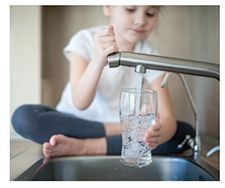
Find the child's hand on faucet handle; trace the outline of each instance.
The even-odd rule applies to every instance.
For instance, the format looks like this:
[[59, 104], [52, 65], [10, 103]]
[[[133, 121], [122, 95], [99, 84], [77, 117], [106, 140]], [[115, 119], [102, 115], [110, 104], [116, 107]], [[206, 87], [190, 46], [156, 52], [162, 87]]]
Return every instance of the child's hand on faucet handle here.
[[94, 51], [94, 58], [92, 59], [95, 59], [98, 64], [105, 66], [107, 61], [107, 56], [112, 53], [118, 51], [118, 48], [116, 42], [114, 30], [112, 25], [110, 25], [105, 27], [101, 30], [95, 35], [95, 46], [96, 44]]

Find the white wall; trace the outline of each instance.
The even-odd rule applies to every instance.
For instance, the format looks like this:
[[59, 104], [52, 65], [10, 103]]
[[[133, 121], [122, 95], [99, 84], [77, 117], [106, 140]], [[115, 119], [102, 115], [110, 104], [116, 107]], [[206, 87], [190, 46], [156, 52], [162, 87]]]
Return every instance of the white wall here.
[[[16, 108], [20, 105], [26, 103], [41, 103], [41, 39], [41, 8], [37, 6], [11, 6], [10, 11], [10, 103], [11, 115]], [[15, 138], [18, 136], [11, 127], [11, 137]]]

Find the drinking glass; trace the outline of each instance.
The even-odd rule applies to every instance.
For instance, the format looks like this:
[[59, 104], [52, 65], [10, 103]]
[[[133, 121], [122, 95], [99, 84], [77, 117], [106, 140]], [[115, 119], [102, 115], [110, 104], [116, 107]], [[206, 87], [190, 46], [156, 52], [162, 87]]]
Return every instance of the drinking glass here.
[[133, 88], [126, 88], [121, 91], [120, 100], [120, 119], [122, 131], [122, 144], [121, 159], [121, 163], [129, 166], [142, 167], [150, 165], [152, 161], [151, 150], [144, 142], [144, 135], [146, 132], [155, 121], [157, 110], [157, 92], [150, 89], [140, 90]]

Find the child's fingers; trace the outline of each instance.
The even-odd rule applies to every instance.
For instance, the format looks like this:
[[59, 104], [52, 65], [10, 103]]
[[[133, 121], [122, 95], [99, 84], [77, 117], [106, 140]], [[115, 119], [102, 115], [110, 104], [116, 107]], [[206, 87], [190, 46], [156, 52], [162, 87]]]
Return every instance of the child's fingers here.
[[159, 140], [161, 136], [160, 127], [160, 125], [158, 128], [158, 126], [154, 128], [152, 127], [145, 133], [144, 137], [144, 141], [149, 142], [154, 142]]
[[111, 42], [115, 42], [115, 36], [113, 35], [109, 35], [99, 36], [97, 33], [95, 36], [95, 41], [98, 43]]
[[109, 47], [104, 50], [106, 54], [110, 54], [118, 51], [118, 50], [117, 46], [111, 46]]
[[99, 38], [100, 41], [104, 43], [111, 42], [115, 42], [115, 37], [113, 36], [103, 36]]
[[103, 50], [107, 49], [108, 48], [115, 47], [113, 48], [117, 49], [117, 46], [115, 42], [106, 42], [108, 43], [104, 43], [100, 45]]
[[100, 36], [114, 35], [115, 35], [114, 31], [112, 26], [107, 26], [105, 27], [97, 33], [97, 36], [102, 37]]
[[144, 140], [145, 143], [159, 143], [159, 138], [157, 137], [153, 137], [147, 138], [147, 136]]
[[107, 25], [103, 27], [102, 26], [102, 30], [112, 30], [113, 32], [113, 26], [111, 25]]
[[110, 37], [106, 38], [105, 39], [107, 40], [97, 39], [96, 41], [96, 45], [102, 50], [106, 50], [107, 48], [111, 48], [112, 47], [117, 49], [117, 45], [115, 39]]
[[151, 133], [146, 133], [145, 136], [145, 138], [152, 138], [157, 137], [161, 137], [161, 133], [159, 132], [149, 132]]
[[161, 127], [159, 124], [157, 125], [153, 125], [152, 130], [153, 132], [157, 132], [160, 131]]
[[114, 29], [112, 25], [109, 25], [105, 27], [105, 31], [106, 30], [110, 32], [113, 31], [114, 33]]
[[152, 139], [148, 139], [144, 140], [145, 144], [152, 149], [153, 148], [154, 148], [159, 145], [159, 139], [157, 138], [150, 138]]
[[159, 132], [158, 134], [146, 135], [144, 137], [144, 142], [147, 143], [153, 142], [153, 143], [157, 142], [158, 143], [161, 137], [161, 135]]
[[155, 149], [158, 145], [159, 144], [153, 143], [146, 143], [147, 146], [151, 149]]
[[151, 126], [146, 133], [147, 134], [149, 135], [154, 134], [160, 132], [161, 126], [160, 124], [156, 124], [152, 126]]

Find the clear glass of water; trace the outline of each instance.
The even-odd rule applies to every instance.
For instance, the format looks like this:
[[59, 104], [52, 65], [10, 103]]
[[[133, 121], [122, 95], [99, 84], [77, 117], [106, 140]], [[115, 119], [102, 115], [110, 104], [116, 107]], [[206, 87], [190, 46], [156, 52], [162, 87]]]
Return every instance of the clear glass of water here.
[[120, 100], [120, 119], [122, 131], [122, 144], [121, 159], [121, 163], [129, 166], [142, 167], [150, 165], [152, 161], [151, 150], [144, 142], [144, 136], [146, 132], [149, 128], [155, 121], [157, 110], [157, 92], [153, 90], [141, 90], [130, 88], [126, 88], [121, 91]]

